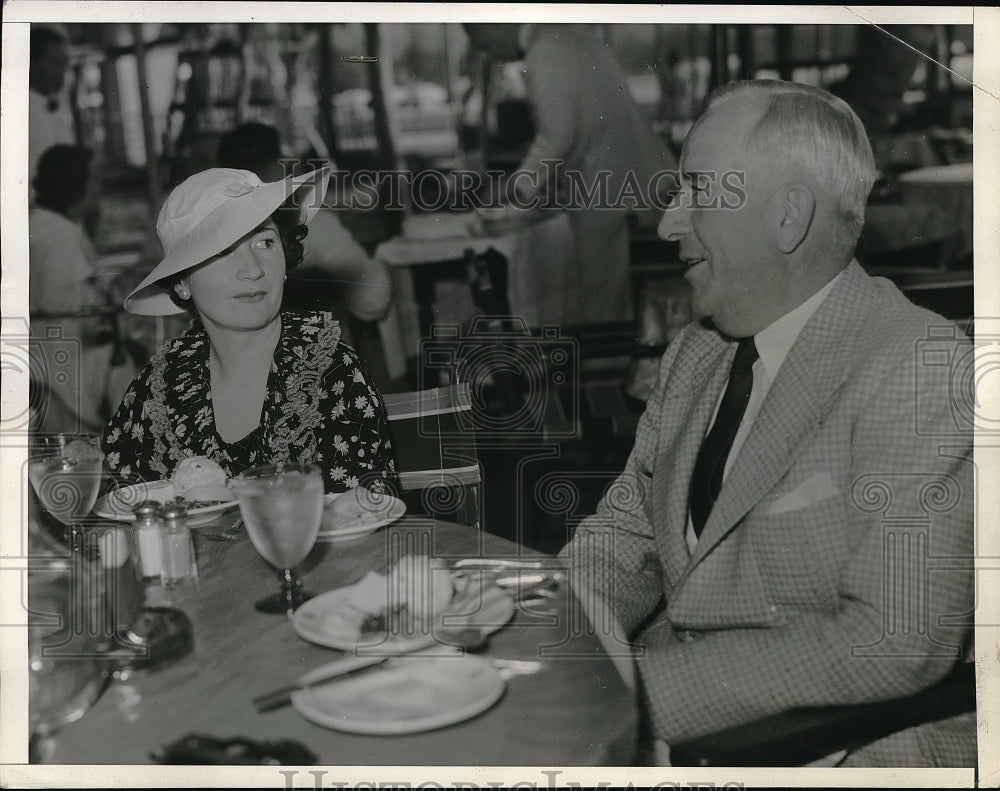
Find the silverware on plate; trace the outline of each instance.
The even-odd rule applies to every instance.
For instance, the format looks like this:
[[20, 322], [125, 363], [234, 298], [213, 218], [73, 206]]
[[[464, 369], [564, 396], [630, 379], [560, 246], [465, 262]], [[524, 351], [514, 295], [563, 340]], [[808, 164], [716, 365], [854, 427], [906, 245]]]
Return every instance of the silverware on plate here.
[[454, 561], [451, 566], [456, 569], [518, 569], [555, 570], [556, 567], [561, 568], [557, 560], [549, 558], [530, 559], [512, 558], [482, 558], [468, 557]]
[[440, 632], [401, 651], [379, 655], [349, 657], [305, 674], [295, 682], [255, 698], [253, 702], [258, 710], [262, 712], [269, 711], [290, 704], [292, 693], [306, 688], [319, 686], [346, 678], [379, 666], [391, 659], [424, 650], [438, 644], [473, 651], [485, 645], [487, 638], [480, 628], [467, 628], [455, 631]]

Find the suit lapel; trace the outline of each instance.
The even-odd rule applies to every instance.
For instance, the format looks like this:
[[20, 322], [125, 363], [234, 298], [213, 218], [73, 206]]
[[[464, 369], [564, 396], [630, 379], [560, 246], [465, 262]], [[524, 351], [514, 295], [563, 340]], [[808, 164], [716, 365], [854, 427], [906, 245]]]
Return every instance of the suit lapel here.
[[689, 553], [685, 539], [688, 509], [688, 490], [695, 460], [719, 396], [725, 384], [736, 345], [728, 342], [713, 329], [699, 329], [691, 339], [690, 351], [678, 355], [673, 382], [688, 383], [684, 389], [668, 390], [664, 406], [660, 448], [654, 476], [654, 512], [656, 523], [665, 528], [656, 532], [663, 544], [662, 556], [668, 581], [673, 585], [679, 580], [688, 564]]
[[791, 465], [802, 443], [827, 411], [827, 405], [847, 378], [854, 354], [854, 339], [866, 316], [876, 305], [876, 292], [869, 277], [856, 263], [851, 263], [836, 286], [809, 321], [787, 356], [738, 457], [727, 477], [688, 567], [689, 574], [738, 522], [772, 490]]

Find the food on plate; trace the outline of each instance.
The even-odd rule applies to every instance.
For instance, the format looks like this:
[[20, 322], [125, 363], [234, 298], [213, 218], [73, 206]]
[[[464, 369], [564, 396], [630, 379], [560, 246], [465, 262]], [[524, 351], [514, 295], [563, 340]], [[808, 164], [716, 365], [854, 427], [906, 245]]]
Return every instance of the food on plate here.
[[422, 555], [403, 555], [386, 575], [370, 572], [351, 588], [343, 609], [336, 617], [344, 621], [338, 627], [348, 627], [362, 634], [392, 633], [413, 635], [429, 629], [435, 616], [444, 610], [451, 601], [455, 591], [451, 570], [433, 563], [429, 557]]
[[175, 495], [188, 501], [204, 501], [211, 502], [230, 501], [234, 499], [234, 494], [226, 485], [228, 477], [225, 471], [215, 462], [208, 458], [200, 456], [193, 456], [183, 460], [176, 468], [173, 479]]
[[332, 530], [359, 523], [373, 523], [385, 517], [386, 511], [390, 502], [389, 495], [379, 492], [374, 492], [360, 485], [338, 495], [324, 507], [322, 530]]

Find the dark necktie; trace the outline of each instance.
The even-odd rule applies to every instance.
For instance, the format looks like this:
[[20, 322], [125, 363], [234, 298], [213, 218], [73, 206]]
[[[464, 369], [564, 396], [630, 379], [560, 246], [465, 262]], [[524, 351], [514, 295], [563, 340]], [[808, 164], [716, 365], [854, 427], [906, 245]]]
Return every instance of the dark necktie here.
[[725, 464], [748, 403], [753, 383], [752, 367], [758, 356], [753, 337], [740, 340], [733, 362], [727, 386], [718, 410], [714, 424], [702, 444], [695, 463], [690, 490], [690, 512], [695, 534], [699, 538], [721, 489]]

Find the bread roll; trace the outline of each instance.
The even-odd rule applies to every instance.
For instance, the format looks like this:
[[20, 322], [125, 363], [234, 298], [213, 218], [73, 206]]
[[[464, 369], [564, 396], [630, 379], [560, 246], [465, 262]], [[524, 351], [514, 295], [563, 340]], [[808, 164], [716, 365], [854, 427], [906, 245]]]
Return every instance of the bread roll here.
[[189, 500], [231, 500], [235, 497], [226, 485], [228, 477], [222, 467], [208, 457], [192, 456], [181, 461], [174, 472], [173, 481], [176, 496]]

